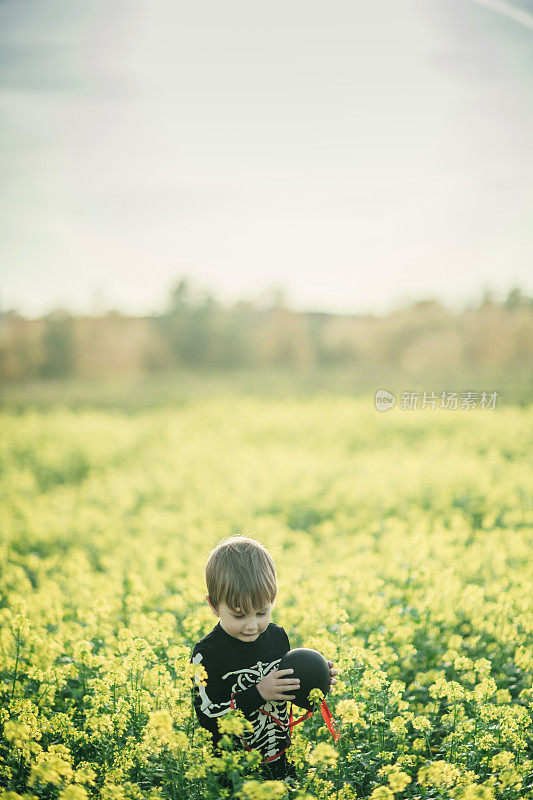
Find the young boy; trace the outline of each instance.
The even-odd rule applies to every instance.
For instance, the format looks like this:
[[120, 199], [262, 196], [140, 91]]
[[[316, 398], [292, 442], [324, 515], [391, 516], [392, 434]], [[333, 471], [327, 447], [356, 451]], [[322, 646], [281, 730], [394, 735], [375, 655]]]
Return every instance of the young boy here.
[[[237, 536], [225, 540], [212, 551], [206, 564], [207, 602], [219, 620], [216, 626], [194, 646], [190, 663], [203, 665], [207, 673], [206, 685], [202, 686], [198, 677], [194, 684], [194, 706], [200, 725], [211, 732], [215, 751], [221, 737], [217, 722], [219, 718], [235, 709], [240, 709], [253, 726], [253, 731], [245, 731], [236, 742], [247, 749], [259, 749], [263, 756], [261, 771], [263, 777], [282, 780], [286, 776], [296, 777], [294, 766], [287, 761], [285, 752], [290, 743], [287, 701], [295, 698], [290, 692], [299, 686], [299, 681], [292, 677], [293, 669], [277, 670], [282, 656], [291, 649], [287, 634], [282, 627], [271, 622], [271, 612], [277, 592], [276, 567], [268, 550], [253, 539]], [[334, 664], [329, 660], [331, 678], [330, 687], [336, 683]]]

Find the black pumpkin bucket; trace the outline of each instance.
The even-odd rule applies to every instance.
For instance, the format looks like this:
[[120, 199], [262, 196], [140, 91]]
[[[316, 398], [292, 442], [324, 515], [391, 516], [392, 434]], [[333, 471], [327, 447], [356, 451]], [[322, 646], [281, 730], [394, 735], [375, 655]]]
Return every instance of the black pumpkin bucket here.
[[[331, 713], [324, 698], [318, 706], [309, 701], [309, 692], [316, 687], [326, 695], [329, 689], [330, 681], [330, 671], [326, 660], [318, 651], [306, 648], [297, 648], [287, 652], [281, 659], [278, 669], [294, 669], [294, 678], [300, 678], [300, 689], [290, 691], [295, 694], [295, 701], [291, 700], [288, 728], [289, 732], [289, 745], [282, 751], [273, 756], [264, 758], [265, 763], [278, 759], [289, 747], [292, 734], [292, 728], [297, 724], [312, 716], [319, 707], [325, 723], [335, 742], [339, 741], [340, 735]], [[308, 709], [306, 714], [294, 721], [292, 709], [293, 703], [302, 708]], [[270, 717], [282, 727], [287, 726], [264, 709], [259, 709], [260, 712]], [[240, 738], [246, 750], [252, 749], [241, 735]], [[235, 710], [233, 693], [230, 707]]]
[[[295, 699], [291, 703], [291, 726], [311, 716], [319, 707], [325, 723], [335, 742], [339, 741], [340, 736], [334, 720], [324, 698], [318, 706], [309, 700], [309, 692], [315, 688], [320, 689], [324, 695], [328, 694], [330, 683], [330, 670], [326, 660], [318, 651], [308, 648], [296, 648], [287, 652], [280, 661], [278, 670], [291, 669], [295, 670], [292, 677], [300, 679], [300, 687], [296, 690], [291, 690], [291, 694], [295, 694]], [[292, 723], [292, 703], [300, 707], [307, 709], [308, 713], [303, 716], [296, 722]]]

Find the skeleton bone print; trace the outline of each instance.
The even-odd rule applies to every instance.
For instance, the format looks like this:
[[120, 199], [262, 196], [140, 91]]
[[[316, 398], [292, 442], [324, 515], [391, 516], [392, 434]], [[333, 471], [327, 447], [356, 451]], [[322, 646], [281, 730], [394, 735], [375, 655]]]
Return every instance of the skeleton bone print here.
[[[254, 710], [248, 717], [253, 724], [254, 732], [244, 731], [242, 736], [248, 746], [260, 749], [267, 757], [275, 754], [286, 745], [289, 716], [287, 710], [287, 701], [273, 701], [265, 701], [261, 708], [268, 713], [261, 713], [261, 709]], [[255, 668], [249, 669], [236, 670], [225, 674], [224, 679], [234, 675], [238, 676], [237, 681], [232, 686], [232, 694], [246, 689], [258, 683], [273, 670], [279, 666], [280, 658], [268, 664], [259, 661]], [[272, 719], [269, 714], [278, 719], [279, 723]]]
[[221, 737], [218, 727], [218, 718], [234, 709], [239, 709], [252, 724], [254, 731], [243, 731], [242, 739], [249, 748], [259, 749], [265, 758], [282, 753], [290, 743], [289, 718], [286, 701], [266, 701], [258, 691], [257, 685], [265, 676], [278, 667], [282, 656], [290, 650], [288, 636], [281, 626], [271, 623], [255, 642], [248, 644], [239, 641], [225, 632], [218, 623], [213, 630], [195, 645], [191, 659], [192, 664], [202, 665], [206, 669], [207, 679], [204, 686], [198, 676], [193, 680], [194, 690], [194, 706], [200, 725], [213, 734], [213, 745], [217, 745]]

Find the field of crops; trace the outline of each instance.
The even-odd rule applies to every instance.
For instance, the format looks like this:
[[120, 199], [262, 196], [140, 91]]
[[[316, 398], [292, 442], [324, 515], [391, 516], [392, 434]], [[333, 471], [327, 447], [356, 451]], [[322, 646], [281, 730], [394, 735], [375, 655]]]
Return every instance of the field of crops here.
[[[533, 408], [502, 407], [489, 411], [375, 411], [371, 398], [317, 396], [306, 399], [214, 398], [131, 414], [110, 410], [39, 410], [1, 414], [0, 466], [2, 490], [0, 572], [0, 798], [136, 800], [164, 798], [270, 800], [277, 798], [518, 800], [533, 797], [533, 635], [531, 550], [533, 465]], [[272, 620], [286, 628], [292, 647], [313, 647], [335, 662], [340, 678], [327, 701], [342, 735], [336, 745], [319, 713], [294, 728], [290, 757], [299, 773], [298, 788], [260, 780], [255, 757], [227, 746], [223, 759], [213, 757], [207, 733], [198, 726], [191, 703], [191, 647], [218, 622], [205, 602], [204, 564], [210, 551], [224, 536], [248, 534], [266, 545], [276, 561], [279, 588]], [[221, 789], [216, 775], [223, 769], [234, 789]], [[224, 721], [230, 731], [241, 723], [234, 714]]]

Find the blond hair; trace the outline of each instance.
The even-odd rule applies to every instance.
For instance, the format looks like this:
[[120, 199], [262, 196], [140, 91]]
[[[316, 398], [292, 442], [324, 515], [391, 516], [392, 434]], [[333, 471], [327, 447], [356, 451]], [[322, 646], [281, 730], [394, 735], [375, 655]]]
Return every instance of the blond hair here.
[[246, 614], [254, 610], [262, 609], [276, 598], [277, 590], [277, 579], [274, 561], [267, 548], [255, 540], [242, 536], [234, 536], [220, 542], [210, 554], [205, 569], [207, 587], [210, 601], [216, 610], [223, 601], [233, 610], [239, 610]]

